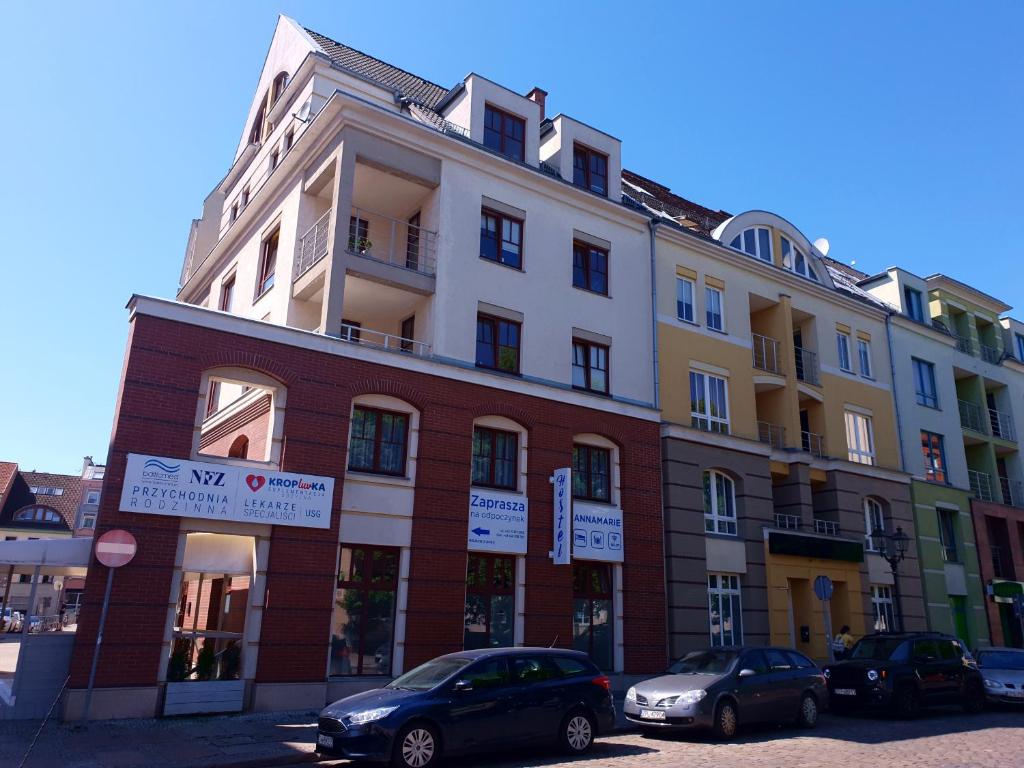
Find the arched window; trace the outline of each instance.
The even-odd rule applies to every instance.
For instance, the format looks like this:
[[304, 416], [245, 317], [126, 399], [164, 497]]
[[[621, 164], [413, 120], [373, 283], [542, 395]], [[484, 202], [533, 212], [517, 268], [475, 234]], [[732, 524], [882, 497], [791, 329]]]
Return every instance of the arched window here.
[[705, 532], [732, 535], [737, 535], [737, 521], [735, 495], [735, 485], [733, 479], [719, 470], [708, 470], [703, 473]]
[[272, 106], [277, 103], [280, 97], [283, 93], [288, 83], [289, 77], [287, 72], [282, 71], [274, 79], [271, 89], [270, 105]]
[[783, 266], [797, 274], [817, 282], [819, 279], [809, 259], [805, 256], [801, 250], [791, 243], [789, 239], [783, 236], [781, 240], [782, 256]]
[[15, 513], [14, 517], [14, 521], [25, 522], [50, 523], [60, 523], [64, 521], [62, 516], [55, 510], [49, 507], [43, 506], [30, 506], [22, 509]]
[[248, 454], [249, 444], [249, 440], [247, 436], [243, 434], [238, 436], [232, 443], [228, 452], [228, 457], [246, 459]]
[[771, 231], [766, 227], [749, 227], [732, 239], [730, 247], [744, 252], [760, 260], [770, 263], [772, 262]]
[[868, 551], [877, 551], [877, 544], [873, 541], [872, 536], [875, 531], [885, 531], [884, 509], [882, 503], [878, 500], [868, 496], [864, 501], [865, 533], [865, 546]]

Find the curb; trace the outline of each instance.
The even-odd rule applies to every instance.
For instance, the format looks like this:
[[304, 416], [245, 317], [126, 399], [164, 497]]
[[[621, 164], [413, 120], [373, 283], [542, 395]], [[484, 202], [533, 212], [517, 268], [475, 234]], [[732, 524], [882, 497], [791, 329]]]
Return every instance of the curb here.
[[292, 765], [319, 762], [322, 757], [314, 752], [297, 754], [293, 753], [276, 757], [270, 756], [231, 762], [220, 762], [216, 761], [196, 764], [192, 768], [272, 768], [276, 766]]

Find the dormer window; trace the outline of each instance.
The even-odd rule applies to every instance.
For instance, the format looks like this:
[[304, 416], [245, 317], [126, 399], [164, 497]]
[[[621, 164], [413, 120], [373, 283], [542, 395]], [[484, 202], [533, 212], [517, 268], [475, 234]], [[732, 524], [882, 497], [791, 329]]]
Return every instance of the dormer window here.
[[574, 144], [573, 167], [573, 184], [599, 195], [607, 196], [608, 192], [607, 176], [608, 172], [608, 157], [604, 154], [578, 144]]
[[907, 315], [912, 319], [920, 323], [924, 323], [924, 317], [921, 291], [912, 288], [908, 286], [904, 287], [905, 309]]
[[510, 158], [521, 162], [525, 162], [525, 120], [489, 105], [485, 105], [484, 142], [486, 147]]
[[14, 516], [14, 520], [18, 522], [57, 523], [63, 522], [63, 517], [55, 510], [49, 507], [43, 506], [30, 506], [18, 511]]
[[819, 279], [808, 258], [804, 255], [802, 251], [793, 244], [785, 237], [781, 237], [781, 243], [783, 266], [797, 274], [817, 282]]
[[288, 83], [288, 72], [281, 72], [274, 79], [271, 90], [271, 98], [270, 103], [272, 107], [277, 102], [283, 93]]
[[730, 244], [732, 248], [742, 251], [760, 260], [770, 263], [772, 262], [771, 233], [767, 227], [750, 227], [735, 237]]

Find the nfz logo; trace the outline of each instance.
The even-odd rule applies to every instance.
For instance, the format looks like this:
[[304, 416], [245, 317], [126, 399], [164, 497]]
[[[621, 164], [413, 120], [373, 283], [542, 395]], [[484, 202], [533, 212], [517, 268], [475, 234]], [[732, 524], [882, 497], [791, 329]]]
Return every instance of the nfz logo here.
[[208, 486], [223, 487], [225, 483], [225, 473], [220, 471], [203, 470], [193, 469], [191, 472], [190, 483]]

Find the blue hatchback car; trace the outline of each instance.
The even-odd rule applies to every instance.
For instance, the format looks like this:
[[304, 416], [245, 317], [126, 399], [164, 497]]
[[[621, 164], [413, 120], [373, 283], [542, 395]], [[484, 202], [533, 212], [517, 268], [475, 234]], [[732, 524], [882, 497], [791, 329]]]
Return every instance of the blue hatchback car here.
[[321, 712], [318, 723], [317, 751], [322, 754], [362, 760], [387, 761], [400, 768], [432, 768], [445, 756], [556, 742], [573, 755], [589, 750], [595, 737], [614, 729], [615, 712], [608, 679], [583, 652], [545, 648], [501, 648], [460, 652], [438, 657], [398, 677], [386, 686], [350, 696], [329, 705]]

